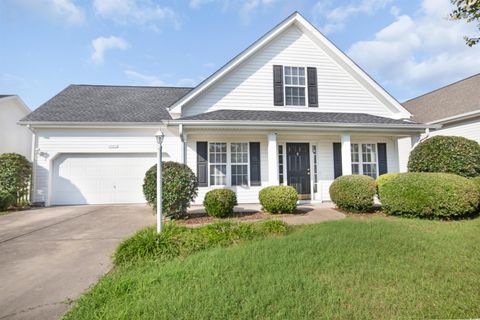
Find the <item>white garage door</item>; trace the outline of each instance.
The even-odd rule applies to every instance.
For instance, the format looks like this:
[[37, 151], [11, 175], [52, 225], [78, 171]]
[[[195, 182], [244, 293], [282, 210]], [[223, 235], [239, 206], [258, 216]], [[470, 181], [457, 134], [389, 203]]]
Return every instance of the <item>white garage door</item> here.
[[58, 157], [54, 162], [52, 204], [56, 205], [77, 204], [104, 204], [127, 203], [144, 203], [145, 201], [142, 190], [143, 181], [146, 171], [157, 162], [154, 154], [65, 154]]

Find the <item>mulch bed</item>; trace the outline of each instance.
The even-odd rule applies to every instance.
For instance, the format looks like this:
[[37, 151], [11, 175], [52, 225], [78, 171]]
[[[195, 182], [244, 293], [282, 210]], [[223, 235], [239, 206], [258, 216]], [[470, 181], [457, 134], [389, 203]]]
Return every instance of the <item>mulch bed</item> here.
[[304, 215], [311, 210], [305, 209], [298, 209], [295, 213], [291, 214], [271, 214], [266, 212], [260, 211], [255, 211], [235, 212], [231, 215], [224, 218], [209, 217], [206, 213], [202, 212], [193, 212], [189, 213], [188, 217], [182, 220], [176, 220], [175, 223], [182, 225], [190, 225], [207, 224], [228, 219], [232, 219], [240, 221], [246, 221], [253, 220], [251, 221], [266, 220], [275, 217], [275, 218], [288, 217], [294, 215]]

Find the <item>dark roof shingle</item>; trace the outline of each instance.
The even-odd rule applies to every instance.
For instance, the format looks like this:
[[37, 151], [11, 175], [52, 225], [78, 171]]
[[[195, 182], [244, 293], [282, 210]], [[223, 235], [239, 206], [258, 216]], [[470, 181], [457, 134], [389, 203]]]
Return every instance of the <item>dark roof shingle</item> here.
[[177, 121], [228, 121], [254, 121], [277, 122], [303, 122], [351, 124], [399, 124], [406, 125], [417, 123], [407, 120], [399, 120], [371, 115], [363, 113], [342, 113], [322, 112], [288, 111], [276, 111], [240, 110], [218, 110], [177, 119]]
[[455, 116], [474, 111], [480, 110], [480, 74], [476, 75], [449, 85], [413, 99], [404, 102], [403, 105], [409, 112], [413, 114], [416, 121], [428, 123], [433, 121]]
[[123, 122], [127, 123], [144, 122], [158, 122], [171, 119], [167, 108], [190, 91], [192, 88], [164, 87], [107, 86], [103, 85], [70, 85], [58, 94], [21, 120], [23, 122]]

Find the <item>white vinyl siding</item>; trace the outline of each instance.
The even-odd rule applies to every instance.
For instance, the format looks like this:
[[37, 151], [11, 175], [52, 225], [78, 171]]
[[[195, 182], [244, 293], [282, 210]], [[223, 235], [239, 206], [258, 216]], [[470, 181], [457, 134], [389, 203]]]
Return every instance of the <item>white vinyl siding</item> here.
[[302, 109], [298, 106], [296, 110], [303, 110], [311, 112], [342, 112], [365, 113], [381, 116], [390, 117], [395, 114], [348, 72], [341, 67], [319, 46], [308, 36], [293, 26], [280, 35], [270, 43], [232, 71], [220, 81], [183, 107], [183, 116], [187, 116], [220, 109], [289, 110], [287, 106], [283, 107], [273, 106], [273, 65], [317, 67], [318, 99], [319, 107], [313, 110], [306, 105]]
[[[88, 129], [37, 129], [36, 162], [33, 181], [34, 189], [32, 202], [43, 202], [48, 204], [50, 179], [53, 174], [53, 166], [56, 158], [60, 157], [64, 154], [123, 154], [156, 153], [158, 149], [154, 135], [158, 129], [117, 129], [113, 128], [99, 129], [92, 128]], [[167, 130], [163, 130], [166, 136], [163, 143], [163, 161], [181, 161], [181, 143], [180, 139], [175, 132], [171, 132]]]

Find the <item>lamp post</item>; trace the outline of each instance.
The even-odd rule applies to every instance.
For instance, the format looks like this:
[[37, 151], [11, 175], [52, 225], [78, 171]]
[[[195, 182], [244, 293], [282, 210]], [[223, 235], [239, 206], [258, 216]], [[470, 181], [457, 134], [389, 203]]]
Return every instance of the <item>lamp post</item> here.
[[160, 233], [162, 230], [162, 144], [164, 136], [163, 132], [159, 130], [155, 135], [156, 141], [158, 146], [157, 163], [157, 182], [156, 186], [157, 196], [156, 211], [157, 229], [157, 233]]

